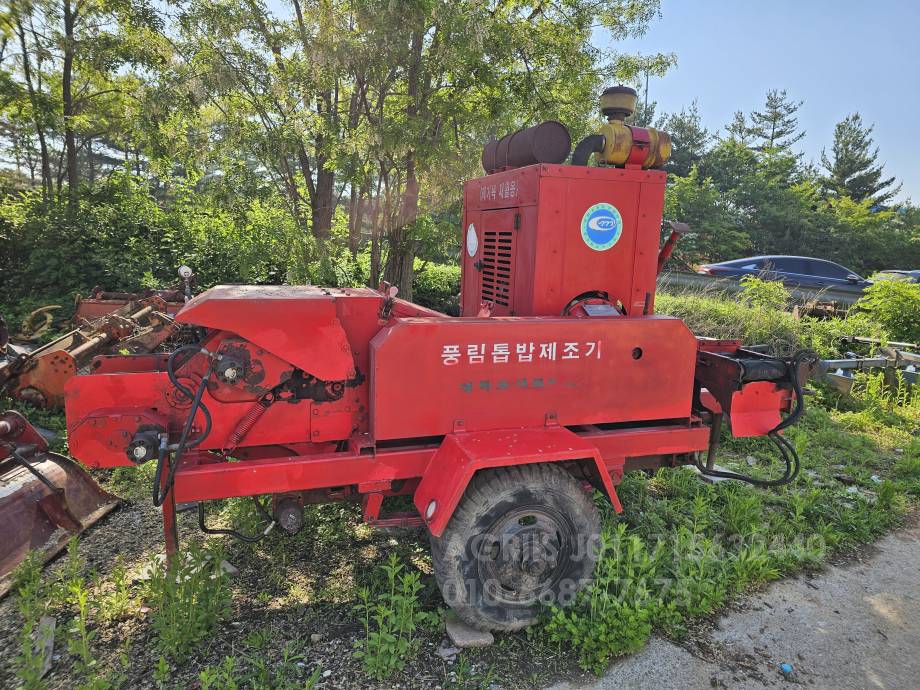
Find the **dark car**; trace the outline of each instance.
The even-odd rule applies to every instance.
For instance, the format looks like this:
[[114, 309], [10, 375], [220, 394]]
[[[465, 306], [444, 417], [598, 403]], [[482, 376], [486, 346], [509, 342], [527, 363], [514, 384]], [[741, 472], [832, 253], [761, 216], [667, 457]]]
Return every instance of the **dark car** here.
[[817, 289], [830, 288], [860, 292], [872, 283], [851, 270], [830, 261], [815, 258], [792, 256], [758, 256], [700, 266], [699, 272], [718, 277], [732, 277], [739, 278], [746, 275], [760, 276], [772, 280], [778, 280], [788, 285]]
[[880, 271], [873, 276], [873, 280], [894, 280], [915, 283], [920, 283], [920, 270], [901, 270], [892, 269]]

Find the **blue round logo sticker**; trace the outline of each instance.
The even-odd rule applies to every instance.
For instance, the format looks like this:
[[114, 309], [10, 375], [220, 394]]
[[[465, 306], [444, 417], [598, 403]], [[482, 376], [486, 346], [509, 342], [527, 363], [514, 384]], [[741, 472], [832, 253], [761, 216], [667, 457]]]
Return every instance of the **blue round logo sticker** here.
[[598, 203], [588, 208], [584, 214], [581, 223], [581, 235], [586, 245], [597, 251], [605, 251], [614, 246], [620, 238], [623, 224], [620, 213], [616, 207], [607, 203]]

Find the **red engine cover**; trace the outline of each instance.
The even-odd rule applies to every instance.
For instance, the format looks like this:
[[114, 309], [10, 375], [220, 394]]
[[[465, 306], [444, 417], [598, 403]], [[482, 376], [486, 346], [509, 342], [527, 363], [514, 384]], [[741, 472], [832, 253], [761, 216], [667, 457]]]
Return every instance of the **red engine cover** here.
[[612, 302], [620, 301], [628, 314], [633, 316], [652, 312], [666, 175], [663, 171], [556, 165], [533, 165], [467, 181], [464, 198], [462, 316], [477, 316], [482, 300], [494, 302], [493, 315], [534, 315], [559, 316], [572, 299], [589, 291], [605, 291]]

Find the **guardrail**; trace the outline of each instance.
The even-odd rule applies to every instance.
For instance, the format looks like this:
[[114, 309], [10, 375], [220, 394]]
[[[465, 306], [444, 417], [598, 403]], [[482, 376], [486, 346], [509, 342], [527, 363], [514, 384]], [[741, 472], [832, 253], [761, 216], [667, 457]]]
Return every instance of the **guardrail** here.
[[[733, 294], [741, 291], [742, 287], [738, 278], [720, 277], [711, 276], [704, 274], [672, 271], [662, 273], [659, 277], [657, 283], [658, 289], [666, 291], [676, 288], [692, 289]], [[832, 288], [816, 289], [786, 286], [793, 298], [803, 304], [816, 302], [844, 308], [851, 306], [861, 297], [863, 293]]]

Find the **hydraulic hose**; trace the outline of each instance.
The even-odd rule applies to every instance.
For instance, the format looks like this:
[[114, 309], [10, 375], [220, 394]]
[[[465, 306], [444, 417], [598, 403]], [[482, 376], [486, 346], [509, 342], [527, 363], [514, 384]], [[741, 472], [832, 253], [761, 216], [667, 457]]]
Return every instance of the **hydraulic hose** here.
[[709, 469], [697, 458], [696, 467], [702, 474], [706, 476], [737, 480], [761, 487], [773, 487], [785, 485], [795, 480], [799, 473], [800, 467], [800, 460], [792, 444], [778, 433], [771, 432], [767, 435], [779, 449], [785, 464], [785, 473], [778, 478], [766, 480], [734, 472]]
[[790, 426], [798, 421], [804, 411], [804, 392], [799, 380], [798, 371], [801, 365], [809, 360], [817, 360], [817, 355], [811, 351], [807, 350], [803, 350], [796, 353], [790, 362], [788, 368], [788, 377], [793, 389], [795, 397], [795, 406], [792, 412], [775, 427], [770, 433], [776, 433]]
[[[780, 421], [767, 435], [778, 448], [785, 464], [785, 473], [778, 478], [766, 480], [734, 472], [709, 469], [697, 458], [696, 467], [705, 476], [739, 480], [759, 487], [773, 487], [785, 485], [795, 480], [800, 470], [800, 460], [794, 447], [789, 441], [779, 434], [779, 432], [797, 422], [804, 411], [804, 394], [798, 374], [800, 366], [807, 361], [816, 357], [812, 351], [804, 350], [795, 354], [787, 364], [786, 377], [792, 387], [794, 395], [794, 406], [790, 414]], [[714, 440], [710, 450], [710, 459], [715, 459]]]
[[[162, 506], [174, 484], [175, 476], [185, 451], [198, 445], [209, 435], [212, 427], [211, 415], [202, 399], [212, 372], [210, 365], [194, 394], [186, 387], [180, 383], [175, 373], [175, 361], [179, 353], [192, 351], [201, 352], [201, 347], [190, 345], [179, 348], [171, 354], [167, 362], [167, 374], [173, 386], [192, 401], [179, 441], [173, 449], [174, 453], [172, 460], [169, 460], [170, 448], [163, 439], [160, 445], [152, 490], [154, 507]], [[192, 440], [188, 439], [196, 414], [200, 408], [205, 419], [205, 426], [200, 436]], [[162, 483], [163, 468], [168, 465], [167, 479]]]
[[275, 526], [276, 522], [266, 510], [257, 497], [253, 496], [252, 499], [259, 512], [262, 516], [269, 524], [263, 532], [257, 535], [247, 535], [233, 529], [210, 528], [206, 526], [204, 502], [199, 502], [198, 507], [198, 524], [202, 532], [212, 535], [227, 535], [248, 543], [255, 543], [260, 541], [266, 537], [272, 530]]
[[[187, 345], [176, 349], [169, 357], [167, 361], [167, 374], [172, 385], [188, 399], [193, 401], [193, 407], [190, 419], [194, 418], [196, 404], [194, 402], [197, 396], [180, 382], [175, 372], [175, 362], [179, 354], [187, 352], [210, 354], [197, 345]], [[201, 402], [199, 393], [197, 406], [201, 409], [205, 422], [204, 430], [199, 437], [190, 441], [186, 440], [185, 449], [193, 448], [200, 444], [210, 433], [212, 426], [211, 414], [205, 404]], [[211, 370], [209, 366], [205, 379], [210, 376]]]

